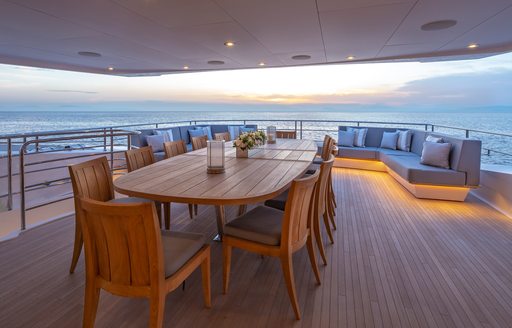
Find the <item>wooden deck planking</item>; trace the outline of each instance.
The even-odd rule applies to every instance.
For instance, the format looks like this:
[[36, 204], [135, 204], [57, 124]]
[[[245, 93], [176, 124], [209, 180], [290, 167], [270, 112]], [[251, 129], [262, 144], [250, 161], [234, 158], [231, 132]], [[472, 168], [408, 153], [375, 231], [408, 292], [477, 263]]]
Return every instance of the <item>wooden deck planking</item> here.
[[[302, 321], [295, 321], [278, 261], [237, 250], [233, 251], [232, 276], [229, 293], [222, 296], [221, 244], [212, 243], [212, 310], [203, 307], [199, 272], [194, 273], [187, 281], [185, 292], [179, 289], [167, 296], [165, 325], [176, 327], [237, 326], [262, 327], [508, 327], [512, 322], [512, 219], [506, 217], [471, 197], [464, 203], [416, 199], [385, 173], [342, 169], [333, 169], [334, 187], [338, 202], [335, 244], [331, 246], [324, 237], [329, 265], [320, 265], [322, 285], [316, 286], [305, 250], [294, 256], [294, 268], [299, 301], [303, 314]], [[0, 317], [4, 327], [75, 327], [81, 324], [83, 301], [84, 266], [82, 257], [74, 276], [67, 273], [72, 249], [73, 219], [64, 219], [34, 229], [13, 240], [0, 243]], [[148, 303], [142, 299], [124, 299], [102, 292], [96, 327], [145, 327], [147, 321]], [[212, 238], [216, 231], [213, 206], [200, 206], [199, 215], [191, 221], [185, 205], [172, 205], [172, 229], [207, 233]], [[234, 217], [237, 208], [228, 207], [227, 216]]]

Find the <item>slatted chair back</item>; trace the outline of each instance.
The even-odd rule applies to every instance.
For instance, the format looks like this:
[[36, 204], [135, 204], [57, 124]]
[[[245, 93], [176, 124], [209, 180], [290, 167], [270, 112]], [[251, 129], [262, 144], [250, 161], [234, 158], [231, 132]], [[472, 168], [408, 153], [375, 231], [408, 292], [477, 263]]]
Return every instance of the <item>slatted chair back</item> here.
[[165, 142], [164, 145], [164, 150], [166, 158], [169, 158], [183, 154], [187, 152], [187, 148], [185, 142], [182, 140], [176, 140], [178, 141], [173, 141]]
[[79, 197], [83, 197], [99, 201], [106, 201], [114, 199], [114, 192], [112, 176], [107, 158], [105, 157], [99, 157], [99, 158], [87, 161], [77, 164], [69, 166], [69, 170], [75, 201], [75, 209], [77, 204], [76, 201]]
[[276, 131], [276, 138], [287, 139], [296, 139], [296, 131]]
[[314, 207], [318, 212], [318, 217], [322, 216], [326, 209], [326, 201], [328, 200], [327, 196], [328, 188], [330, 188], [329, 180], [334, 161], [334, 156], [330, 154], [328, 160], [323, 162], [320, 166], [320, 173], [316, 188], [315, 189], [314, 203]]
[[141, 168], [149, 165], [155, 163], [155, 160], [152, 147], [148, 146], [146, 147], [142, 147], [137, 149], [133, 149], [125, 151], [125, 154], [128, 172], [131, 172]]
[[205, 136], [196, 137], [192, 137], [192, 149], [195, 150], [196, 150], [208, 147], [207, 146], [207, 142], [208, 138], [205, 134]]
[[331, 137], [327, 135], [325, 135], [322, 148], [322, 154], [321, 156], [322, 160], [327, 161], [328, 161], [332, 153], [332, 150], [334, 146], [334, 139]]
[[281, 247], [292, 252], [297, 249], [305, 245], [309, 234], [309, 228], [311, 224], [311, 217], [310, 213], [315, 185], [319, 177], [319, 172], [317, 171], [312, 175], [299, 179], [294, 180], [289, 190], [288, 198], [286, 203], [283, 221], [281, 240]]
[[223, 132], [221, 133], [216, 133], [214, 137], [215, 140], [220, 141], [224, 140], [225, 141], [230, 141], [231, 139], [230, 133], [228, 132]]

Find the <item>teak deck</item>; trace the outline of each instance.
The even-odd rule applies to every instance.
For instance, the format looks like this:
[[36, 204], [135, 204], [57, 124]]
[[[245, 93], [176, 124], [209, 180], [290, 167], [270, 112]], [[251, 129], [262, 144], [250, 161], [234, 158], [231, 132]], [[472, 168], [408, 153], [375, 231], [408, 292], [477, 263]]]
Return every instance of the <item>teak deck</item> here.
[[[338, 229], [335, 233], [335, 245], [326, 245], [329, 266], [320, 266], [322, 285], [317, 287], [305, 250], [298, 252], [294, 258], [297, 289], [303, 320], [295, 321], [278, 261], [235, 250], [233, 256], [230, 290], [226, 296], [222, 294], [221, 244], [212, 242], [212, 309], [203, 308], [200, 273], [196, 271], [187, 281], [185, 290], [178, 289], [167, 296], [165, 327], [450, 327], [509, 327], [512, 322], [512, 219], [504, 216], [471, 197], [464, 203], [416, 199], [386, 173], [333, 168], [334, 186], [338, 201], [337, 217]], [[84, 281], [83, 256], [74, 275], [68, 275], [68, 268], [72, 250], [74, 220], [69, 217], [26, 232], [17, 238], [0, 244], [0, 326], [5, 327], [80, 327], [82, 318]], [[141, 299], [124, 299], [102, 292], [96, 327], [146, 327], [148, 315], [148, 303]], [[173, 205], [173, 229], [207, 233], [211, 238], [216, 232], [213, 206], [201, 206], [199, 215], [191, 221], [185, 205]], [[229, 207], [227, 217], [232, 218], [237, 208]]]

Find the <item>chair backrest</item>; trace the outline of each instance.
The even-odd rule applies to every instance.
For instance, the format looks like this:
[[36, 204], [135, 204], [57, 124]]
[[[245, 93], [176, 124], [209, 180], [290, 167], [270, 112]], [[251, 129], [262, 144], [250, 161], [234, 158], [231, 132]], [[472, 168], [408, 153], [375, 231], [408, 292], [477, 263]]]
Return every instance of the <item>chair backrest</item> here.
[[152, 147], [148, 146], [140, 148], [136, 149], [126, 150], [125, 153], [128, 173], [151, 164], [155, 163], [155, 160]]
[[83, 197], [99, 201], [106, 201], [114, 199], [114, 192], [112, 176], [108, 162], [107, 157], [102, 157], [69, 166], [69, 172], [75, 199], [75, 209], [77, 209], [77, 200], [79, 197]]
[[276, 131], [276, 138], [289, 139], [296, 139], [296, 131]]
[[329, 160], [330, 156], [332, 152], [332, 149], [334, 145], [334, 139], [328, 135], [325, 135], [322, 148], [322, 159], [325, 161]]
[[165, 141], [164, 146], [165, 158], [169, 158], [183, 154], [187, 152], [187, 148], [185, 143], [183, 140], [182, 140], [166, 142]]
[[215, 135], [214, 139], [219, 141], [226, 140], [224, 141], [229, 141], [231, 140], [231, 136], [230, 136], [229, 132], [225, 132], [221, 133], [215, 133]]
[[194, 137], [191, 138], [192, 144], [192, 149], [195, 150], [201, 149], [207, 147], [207, 142], [208, 138], [205, 134], [204, 136]]
[[[104, 288], [108, 290], [114, 289], [120, 295], [126, 294], [130, 295], [143, 293], [147, 286], [157, 286], [164, 282], [164, 263], [160, 232], [155, 208], [153, 203], [106, 203], [83, 198], [79, 198], [78, 202], [81, 213], [81, 222], [83, 233], [85, 249], [86, 273], [86, 279], [93, 281], [99, 278], [105, 281]], [[130, 287], [128, 290], [121, 287]]]
[[325, 161], [320, 165], [320, 169], [319, 178], [315, 188], [314, 197], [314, 207], [318, 213], [313, 213], [314, 215], [318, 214], [319, 218], [325, 212], [326, 208], [327, 193], [329, 186], [329, 180], [334, 161], [334, 156], [331, 154], [329, 154], [329, 160]]
[[310, 214], [314, 189], [319, 177], [319, 173], [317, 170], [314, 174], [304, 178], [294, 180], [289, 190], [288, 198], [286, 202], [282, 229], [281, 242], [281, 246], [292, 251], [303, 246], [306, 242], [311, 221], [312, 216]]

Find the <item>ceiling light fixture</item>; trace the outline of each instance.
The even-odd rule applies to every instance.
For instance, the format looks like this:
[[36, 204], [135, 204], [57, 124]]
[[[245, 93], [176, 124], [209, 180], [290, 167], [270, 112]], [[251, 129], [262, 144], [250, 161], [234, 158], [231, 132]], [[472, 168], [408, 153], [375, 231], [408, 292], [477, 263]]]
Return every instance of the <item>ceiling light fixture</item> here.
[[107, 71], [114, 71], [114, 69], [115, 68], [111, 67], [106, 68], [109, 70]]
[[454, 20], [437, 20], [439, 21], [434, 21], [424, 24], [419, 28], [424, 31], [436, 31], [441, 30], [448, 29], [456, 25], [458, 21]]
[[101, 57], [101, 54], [96, 52], [86, 51], [80, 51], [79, 50], [78, 55], [88, 57]]
[[223, 43], [225, 44], [224, 45], [227, 47], [232, 47], [236, 44], [232, 41], [227, 41]]
[[467, 48], [472, 49], [478, 48], [480, 46], [476, 43], [472, 43], [468, 45]]
[[345, 58], [348, 60], [353, 60], [356, 58], [353, 56], [349, 56]]
[[290, 57], [294, 60], [307, 60], [311, 59], [311, 56], [309, 55], [297, 55]]
[[183, 66], [184, 71], [185, 70], [188, 70], [189, 68], [189, 66]]
[[263, 62], [261, 62], [257, 65], [261, 66], [265, 66], [266, 64]]
[[218, 60], [217, 60], [211, 60], [207, 62], [208, 64], [213, 65], [222, 65], [226, 62]]

